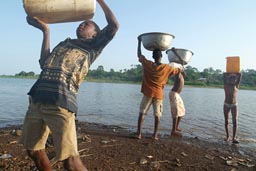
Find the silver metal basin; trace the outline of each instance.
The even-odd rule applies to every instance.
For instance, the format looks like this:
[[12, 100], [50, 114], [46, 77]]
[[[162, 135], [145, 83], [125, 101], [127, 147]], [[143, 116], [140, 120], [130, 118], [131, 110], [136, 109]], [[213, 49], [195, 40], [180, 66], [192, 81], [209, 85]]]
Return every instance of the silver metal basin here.
[[170, 46], [172, 41], [175, 37], [172, 35], [167, 33], [155, 32], [151, 32], [149, 33], [145, 33], [138, 36], [139, 40], [140, 38], [145, 49], [149, 50], [150, 51], [154, 51], [152, 50], [158, 49], [162, 51], [164, 51], [171, 47]]
[[184, 65], [186, 65], [190, 60], [194, 53], [191, 51], [186, 49], [172, 48], [173, 49], [168, 49], [166, 52], [166, 53], [168, 56], [168, 58], [169, 62], [173, 62], [178, 63]]

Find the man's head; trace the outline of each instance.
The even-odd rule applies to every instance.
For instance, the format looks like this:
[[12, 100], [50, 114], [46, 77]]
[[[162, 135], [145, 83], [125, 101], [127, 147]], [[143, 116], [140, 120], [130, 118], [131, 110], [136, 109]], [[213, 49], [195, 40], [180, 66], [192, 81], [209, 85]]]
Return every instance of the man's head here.
[[83, 22], [77, 27], [76, 34], [77, 34], [77, 38], [89, 39], [93, 39], [97, 34], [100, 30], [100, 29], [96, 23], [90, 20], [87, 20]]
[[155, 58], [155, 61], [160, 61], [162, 57], [162, 53], [159, 49], [155, 49], [153, 52], [153, 56], [152, 56], [154, 60]]
[[227, 75], [227, 83], [231, 85], [235, 85], [237, 83], [238, 79], [238, 78], [237, 74], [231, 73]]

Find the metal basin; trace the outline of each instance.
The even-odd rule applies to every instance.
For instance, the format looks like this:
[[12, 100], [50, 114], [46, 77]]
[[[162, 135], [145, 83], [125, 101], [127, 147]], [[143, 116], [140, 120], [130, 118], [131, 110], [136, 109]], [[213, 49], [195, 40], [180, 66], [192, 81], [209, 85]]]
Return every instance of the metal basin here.
[[155, 32], [151, 32], [149, 33], [145, 33], [138, 36], [139, 40], [140, 38], [145, 49], [149, 50], [150, 51], [154, 51], [152, 50], [158, 49], [162, 51], [164, 51], [171, 47], [170, 46], [172, 41], [175, 37], [172, 35], [167, 33]]
[[194, 53], [192, 51], [185, 49], [173, 48], [168, 50], [167, 49], [166, 53], [168, 56], [169, 62], [173, 62], [178, 63], [184, 65], [186, 65], [190, 60]]

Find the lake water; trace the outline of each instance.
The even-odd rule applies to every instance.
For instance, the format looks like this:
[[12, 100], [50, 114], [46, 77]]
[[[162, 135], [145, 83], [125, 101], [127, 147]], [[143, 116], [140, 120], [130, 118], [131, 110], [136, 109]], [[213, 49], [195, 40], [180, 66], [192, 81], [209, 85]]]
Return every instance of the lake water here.
[[[136, 131], [138, 114], [139, 114], [139, 106], [142, 96], [140, 92], [141, 85], [127, 84], [101, 83], [84, 82], [81, 86], [79, 91], [78, 102], [79, 105], [78, 118], [81, 121], [111, 125], [115, 125], [127, 128]], [[180, 125], [183, 130], [185, 136], [196, 137], [210, 141], [222, 141], [225, 136], [223, 111], [224, 89], [202, 88], [184, 87], [181, 95], [184, 101], [186, 108], [186, 115], [182, 120]], [[7, 78], [0, 78], [0, 128], [10, 124], [22, 124], [23, 120], [28, 104], [28, 98], [27, 93], [36, 80]], [[255, 124], [256, 120], [256, 91], [244, 90], [239, 90], [238, 95], [238, 108], [239, 112], [238, 123], [238, 137], [240, 140], [240, 146], [245, 146], [256, 150], [256, 128]], [[171, 86], [167, 85], [164, 90], [165, 99], [164, 100], [163, 116], [161, 120], [159, 134], [169, 134], [171, 130], [172, 124], [168, 94]], [[149, 132], [153, 132], [153, 125], [154, 121], [152, 107], [146, 117], [143, 126], [143, 133]], [[230, 131], [232, 131], [232, 122], [230, 119]]]

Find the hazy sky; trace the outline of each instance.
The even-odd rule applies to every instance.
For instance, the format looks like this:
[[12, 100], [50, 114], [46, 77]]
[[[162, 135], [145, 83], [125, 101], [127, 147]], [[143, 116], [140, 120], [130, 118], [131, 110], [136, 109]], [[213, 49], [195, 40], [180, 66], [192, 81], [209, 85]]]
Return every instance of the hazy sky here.
[[[164, 32], [172, 34], [176, 37], [172, 42], [171, 47], [188, 49], [194, 52], [194, 54], [189, 65], [197, 68], [201, 71], [205, 68], [212, 67], [226, 71], [226, 56], [240, 56], [241, 64], [241, 69], [255, 69], [256, 61], [256, 2], [255, 0], [157, 0], [106, 0], [106, 2], [115, 14], [120, 24], [120, 29], [113, 41], [106, 47], [101, 55], [92, 66], [91, 69], [96, 69], [99, 65], [103, 65], [106, 71], [113, 69], [116, 71], [123, 69], [129, 69], [133, 65], [139, 64], [136, 54], [137, 52], [137, 36], [143, 33], [150, 32]], [[40, 73], [40, 70], [38, 62], [42, 39], [42, 33], [26, 23], [26, 14], [24, 10], [22, 0], [8, 0], [2, 2], [0, 7], [1, 37], [0, 75], [5, 74], [12, 75], [21, 71]], [[61, 41], [68, 37], [75, 38], [75, 32], [77, 25], [81, 22], [72, 22], [74, 23], [50, 24], [51, 34], [51, 48]], [[101, 9], [97, 3], [94, 19], [102, 29], [106, 24], [105, 18]], [[151, 59], [151, 52], [143, 49], [142, 53]], [[167, 55], [164, 52], [163, 62], [168, 63]]]

